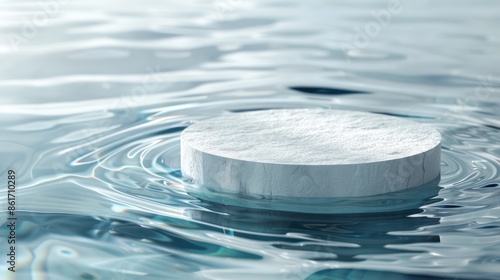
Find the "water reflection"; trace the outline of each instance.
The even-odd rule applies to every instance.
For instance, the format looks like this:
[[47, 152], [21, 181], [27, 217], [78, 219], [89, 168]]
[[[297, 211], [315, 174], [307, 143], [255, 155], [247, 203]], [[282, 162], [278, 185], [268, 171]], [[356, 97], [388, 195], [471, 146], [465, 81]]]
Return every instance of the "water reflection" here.
[[[283, 250], [288, 250], [310, 252], [308, 259], [318, 261], [325, 261], [334, 260], [346, 262], [364, 261], [362, 255], [373, 254], [386, 254], [402, 252], [401, 250], [387, 248], [386, 245], [397, 244], [428, 243], [440, 242], [440, 235], [418, 233], [419, 228], [439, 224], [440, 219], [419, 215], [422, 211], [419, 207], [442, 200], [434, 198], [440, 190], [436, 185], [423, 188], [424, 197], [417, 198], [412, 196], [420, 205], [410, 204], [405, 210], [401, 206], [398, 211], [387, 211], [344, 214], [332, 214], [304, 213], [252, 208], [218, 203], [211, 201], [203, 201], [207, 210], [191, 209], [187, 211], [187, 215], [195, 220], [222, 227], [232, 235], [247, 238], [271, 241], [273, 247]], [[387, 202], [378, 207], [383, 210], [391, 201]], [[276, 203], [271, 200], [265, 203]], [[373, 203], [380, 200], [374, 198]]]

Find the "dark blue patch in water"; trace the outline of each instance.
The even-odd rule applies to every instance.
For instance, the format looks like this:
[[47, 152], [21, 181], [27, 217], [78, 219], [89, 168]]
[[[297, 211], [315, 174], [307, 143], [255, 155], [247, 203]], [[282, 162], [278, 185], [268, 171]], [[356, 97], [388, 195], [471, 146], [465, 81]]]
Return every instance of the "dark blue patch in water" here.
[[494, 188], [499, 186], [499, 184], [490, 184], [486, 185], [481, 187], [482, 188]]
[[167, 134], [179, 132], [183, 131], [186, 127], [187, 126], [181, 126], [179, 127], [174, 127], [163, 130], [156, 132], [153, 133], [149, 136], [161, 135], [165, 135]]
[[455, 208], [460, 208], [463, 206], [457, 205], [438, 205], [434, 207], [439, 208], [449, 208], [447, 209], [452, 208], [452, 209]]
[[491, 128], [496, 130], [500, 130], [500, 127], [492, 125], [483, 125], [486, 127]]
[[494, 229], [499, 227], [497, 226], [490, 225], [490, 226], [477, 227], [480, 229]]
[[237, 109], [229, 110], [229, 112], [240, 113], [246, 112], [259, 111], [265, 110], [269, 110], [272, 108], [253, 108], [249, 109]]
[[372, 111], [371, 113], [386, 115], [391, 116], [406, 118], [411, 118], [428, 119], [436, 119], [432, 117], [422, 116], [412, 115], [404, 114], [400, 114], [384, 112], [378, 112]]
[[86, 280], [91, 280], [95, 279], [95, 276], [91, 275], [93, 274], [87, 273], [86, 272], [80, 275], [80, 277], [81, 279]]
[[356, 280], [379, 279], [409, 280], [459, 280], [459, 278], [444, 278], [432, 276], [422, 275], [406, 274], [394, 272], [390, 272], [370, 270], [348, 269], [327, 269], [315, 273], [306, 278], [306, 280]]
[[290, 89], [310, 94], [332, 95], [339, 95], [358, 94], [369, 94], [370, 92], [355, 90], [333, 88], [313, 87], [301, 86], [296, 86], [292, 87], [289, 87]]

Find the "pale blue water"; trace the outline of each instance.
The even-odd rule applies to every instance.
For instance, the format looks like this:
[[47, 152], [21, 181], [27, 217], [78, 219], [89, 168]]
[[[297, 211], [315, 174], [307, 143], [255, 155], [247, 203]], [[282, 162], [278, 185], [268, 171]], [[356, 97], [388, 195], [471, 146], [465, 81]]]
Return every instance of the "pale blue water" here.
[[[253, 0], [177, 1], [46, 1], [53, 6], [42, 8], [38, 1], [9, 1], [0, 2], [0, 215], [1, 279], [438, 279], [498, 279], [500, 275], [500, 69], [499, 1], [401, 1], [398, 6], [389, 1], [276, 1]], [[198, 192], [183, 179], [179, 169], [179, 134], [191, 122], [222, 114], [270, 108], [302, 108], [306, 107], [358, 110], [389, 114], [424, 122], [438, 129], [443, 135], [441, 181], [421, 189], [366, 199], [324, 201], [312, 206], [301, 203], [217, 196]], [[17, 222], [16, 273], [7, 270], [7, 169], [17, 172]]]

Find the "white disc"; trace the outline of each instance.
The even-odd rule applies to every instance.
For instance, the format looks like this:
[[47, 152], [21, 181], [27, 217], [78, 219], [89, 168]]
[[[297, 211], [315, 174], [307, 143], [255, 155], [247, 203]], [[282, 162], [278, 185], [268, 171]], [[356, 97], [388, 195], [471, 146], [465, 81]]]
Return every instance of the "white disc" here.
[[225, 115], [196, 123], [185, 129], [181, 135], [181, 166], [183, 175], [192, 179], [194, 183], [216, 192], [254, 195], [288, 197], [351, 197], [366, 196], [396, 191], [421, 185], [436, 179], [440, 174], [440, 149], [441, 137], [438, 131], [423, 124], [405, 119], [377, 114], [352, 111], [313, 109], [285, 109], [258, 111]]

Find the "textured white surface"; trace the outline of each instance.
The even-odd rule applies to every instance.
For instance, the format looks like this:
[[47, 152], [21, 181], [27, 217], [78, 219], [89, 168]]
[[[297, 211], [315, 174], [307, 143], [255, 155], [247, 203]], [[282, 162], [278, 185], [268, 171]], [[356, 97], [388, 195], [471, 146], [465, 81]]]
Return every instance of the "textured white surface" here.
[[312, 109], [287, 109], [259, 111], [227, 115], [199, 122], [187, 128], [181, 135], [181, 162], [183, 174], [198, 184], [218, 192], [274, 196], [297, 197], [324, 197], [365, 196], [394, 191], [416, 186], [429, 182], [439, 176], [440, 168], [440, 148], [441, 136], [436, 130], [423, 124], [400, 118], [362, 112]]

